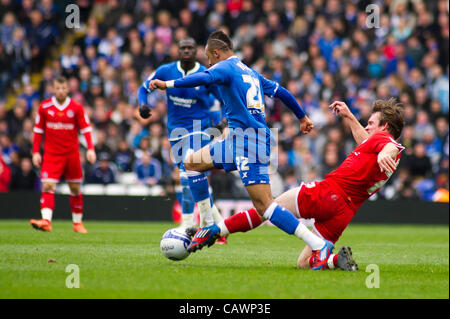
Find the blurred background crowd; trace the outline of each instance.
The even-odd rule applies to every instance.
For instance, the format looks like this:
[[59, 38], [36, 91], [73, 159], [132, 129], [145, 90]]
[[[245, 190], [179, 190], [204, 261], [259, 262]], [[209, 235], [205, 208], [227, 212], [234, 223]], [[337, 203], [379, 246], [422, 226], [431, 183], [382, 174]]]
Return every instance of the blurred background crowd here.
[[[39, 191], [39, 174], [30, 161], [34, 115], [40, 102], [52, 95], [51, 80], [60, 74], [68, 77], [71, 97], [81, 103], [91, 120], [98, 159], [94, 166], [87, 165], [82, 151], [82, 159], [85, 166], [85, 183], [108, 184], [122, 182], [121, 176], [133, 174], [137, 182], [146, 185], [161, 185], [165, 192], [172, 192], [175, 176], [170, 158], [166, 125], [166, 106], [164, 92], [155, 92], [151, 97], [155, 110], [148, 120], [140, 119], [137, 110], [137, 91], [142, 82], [160, 65], [177, 59], [177, 41], [186, 36], [192, 36], [198, 43], [197, 59], [206, 66], [204, 46], [209, 33], [218, 29], [226, 31], [232, 38], [236, 53], [244, 63], [284, 86], [297, 98], [317, 127], [310, 135], [300, 135], [298, 121], [279, 101], [266, 98], [267, 122], [277, 131], [278, 143], [271, 171], [274, 196], [305, 181], [321, 180], [327, 173], [337, 168], [355, 146], [351, 133], [327, 107], [334, 100], [344, 100], [365, 127], [374, 100], [395, 97], [403, 104], [406, 123], [400, 142], [406, 147], [398, 170], [378, 194], [378, 198], [448, 201], [449, 129], [448, 121], [449, 101], [449, 0], [424, 1], [414, 0], [359, 1], [355, 0], [185, 0], [80, 0], [75, 2], [80, 10], [80, 29], [70, 29], [65, 26], [69, 1], [43, 0], [0, 0], [0, 191], [29, 190]], [[240, 197], [246, 194], [237, 175], [213, 170], [210, 181], [216, 196]]]

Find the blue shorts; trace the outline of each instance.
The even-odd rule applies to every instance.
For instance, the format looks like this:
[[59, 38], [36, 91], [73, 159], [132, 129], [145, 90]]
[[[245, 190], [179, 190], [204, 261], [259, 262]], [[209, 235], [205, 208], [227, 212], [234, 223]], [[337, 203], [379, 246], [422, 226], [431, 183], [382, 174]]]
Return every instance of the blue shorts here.
[[170, 139], [172, 157], [174, 164], [179, 169], [189, 149], [193, 150], [194, 152], [199, 150], [213, 141], [212, 140], [210, 135], [204, 132], [197, 132], [195, 133], [191, 133], [187, 135], [181, 137], [177, 139]]
[[222, 169], [228, 172], [238, 170], [242, 181], [245, 186], [256, 184], [270, 184], [269, 174], [268, 171], [271, 147], [275, 144], [272, 136], [267, 134], [251, 136], [247, 136], [237, 133], [232, 134], [231, 131], [224, 140], [212, 143], [210, 146], [210, 154], [215, 168]]

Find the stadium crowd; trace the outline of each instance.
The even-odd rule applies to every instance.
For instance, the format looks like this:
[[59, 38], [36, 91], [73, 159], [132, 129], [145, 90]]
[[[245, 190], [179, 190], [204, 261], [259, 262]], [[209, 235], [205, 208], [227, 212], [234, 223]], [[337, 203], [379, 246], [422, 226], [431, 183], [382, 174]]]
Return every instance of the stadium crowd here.
[[[277, 134], [278, 142], [271, 174], [274, 196], [305, 181], [321, 180], [324, 175], [338, 167], [355, 145], [351, 133], [327, 108], [335, 100], [345, 101], [365, 127], [373, 100], [397, 97], [404, 107], [406, 124], [400, 142], [406, 147], [399, 168], [378, 196], [390, 199], [448, 200], [449, 130], [447, 117], [449, 109], [449, 14], [448, 1], [398, 0], [382, 1], [332, 0], [259, 0], [198, 0], [182, 1], [135, 0], [131, 1], [113, 0], [77, 1], [83, 9], [82, 26], [75, 33], [75, 40], [63, 48], [59, 59], [44, 64], [46, 50], [74, 30], [64, 30], [65, 13], [51, 0], [0, 0], [0, 191], [27, 189], [39, 190], [39, 177], [30, 160], [34, 114], [40, 102], [52, 95], [51, 80], [58, 75], [68, 76], [71, 97], [83, 105], [91, 120], [98, 161], [92, 166], [85, 162], [85, 183], [117, 183], [122, 172], [135, 172], [139, 183], [150, 185], [159, 184], [171, 192], [175, 177], [169, 153], [164, 92], [154, 92], [151, 97], [154, 108], [151, 118], [144, 120], [139, 117], [137, 109], [137, 92], [142, 82], [160, 65], [177, 59], [177, 41], [186, 36], [192, 36], [198, 43], [197, 59], [205, 65], [204, 45], [209, 33], [220, 28], [231, 35], [236, 53], [244, 63], [284, 86], [295, 95], [317, 127], [310, 135], [300, 135], [297, 119], [278, 101], [266, 98], [267, 121]], [[211, 183], [216, 196], [239, 197], [246, 194], [237, 175], [212, 171]], [[8, 87], [24, 87], [11, 109], [6, 109]], [[43, 77], [38, 88], [33, 87], [27, 75], [38, 70]], [[377, 5], [373, 11], [366, 10], [371, 3]]]

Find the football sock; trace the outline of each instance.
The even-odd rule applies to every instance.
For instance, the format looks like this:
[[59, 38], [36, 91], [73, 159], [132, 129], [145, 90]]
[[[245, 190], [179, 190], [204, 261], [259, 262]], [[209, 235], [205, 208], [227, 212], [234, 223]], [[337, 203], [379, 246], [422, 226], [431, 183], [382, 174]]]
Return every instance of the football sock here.
[[306, 227], [306, 226], [299, 222], [299, 224], [297, 228], [294, 233], [297, 237], [301, 239], [309, 246], [310, 246], [313, 251], [315, 250], [319, 250], [323, 248], [325, 244], [325, 242], [323, 239], [316, 235]]
[[312, 250], [319, 250], [324, 246], [325, 242], [319, 237], [314, 234], [293, 215], [290, 211], [274, 202], [269, 206], [263, 216], [276, 226], [284, 231], [289, 234], [293, 234], [299, 238], [305, 241], [306, 244], [310, 246]]
[[217, 224], [221, 231], [220, 230], [220, 235], [223, 236], [233, 233], [238, 232], [245, 232], [250, 230], [259, 226], [262, 222], [261, 218], [255, 209], [252, 208], [246, 211], [237, 213]]
[[41, 211], [42, 218], [47, 220], [50, 221], [52, 220], [52, 213], [54, 209], [55, 205], [54, 195], [54, 191], [49, 191], [45, 192], [42, 192], [41, 197], [40, 203]]
[[52, 220], [52, 213], [53, 211], [51, 209], [47, 208], [43, 208], [41, 209], [41, 213], [42, 219], [44, 219], [50, 221]]
[[194, 210], [195, 204], [191, 190], [189, 186], [189, 181], [187, 176], [185, 172], [180, 172], [180, 180], [182, 193], [182, 197], [180, 202], [182, 209], [182, 214], [185, 215], [185, 214], [189, 215], [193, 214]]
[[329, 257], [327, 262], [329, 270], [330, 269], [335, 269], [337, 266], [337, 261], [338, 255], [336, 254], [331, 254]]
[[82, 218], [83, 214], [81, 213], [72, 213], [72, 217], [73, 221], [74, 224], [79, 223], [83, 222], [82, 221]]
[[212, 225], [214, 221], [211, 210], [211, 200], [209, 190], [209, 183], [206, 174], [194, 171], [186, 171], [187, 177], [188, 175], [189, 184], [192, 194], [194, 200], [197, 204], [199, 211], [200, 215], [200, 219], [205, 222], [207, 226]]
[[183, 194], [182, 189], [183, 189], [182, 185], [176, 185], [175, 187], [175, 191], [177, 200], [180, 204], [181, 205], [182, 205], [182, 201], [183, 197], [182, 199]]
[[211, 209], [213, 219], [216, 224], [223, 221], [223, 218], [219, 211], [217, 207], [213, 204], [212, 207], [212, 211]]
[[194, 214], [190, 213], [192, 214], [182, 214], [181, 225], [179, 226], [186, 227], [193, 227], [197, 224], [196, 223], [194, 219]]
[[73, 223], [81, 223], [83, 214], [83, 200], [81, 192], [80, 194], [76, 195], [74, 194], [70, 194], [69, 198], [71, 210], [72, 210], [72, 215]]

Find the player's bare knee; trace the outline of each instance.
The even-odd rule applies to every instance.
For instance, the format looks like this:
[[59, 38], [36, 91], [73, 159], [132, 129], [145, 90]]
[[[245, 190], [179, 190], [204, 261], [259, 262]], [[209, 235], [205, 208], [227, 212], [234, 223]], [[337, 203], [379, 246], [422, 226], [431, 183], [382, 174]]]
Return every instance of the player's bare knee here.
[[309, 262], [309, 258], [307, 259], [300, 257], [299, 256], [297, 263], [297, 267], [300, 269], [309, 269], [310, 267]]
[[69, 184], [69, 186], [71, 194], [76, 196], [80, 194], [81, 192], [81, 185], [79, 184]]
[[54, 183], [44, 182], [42, 186], [42, 191], [45, 192], [54, 192], [56, 187], [56, 184]]
[[195, 171], [197, 170], [198, 166], [194, 161], [194, 157], [192, 153], [191, 155], [186, 156], [186, 157], [183, 163], [186, 170]]

